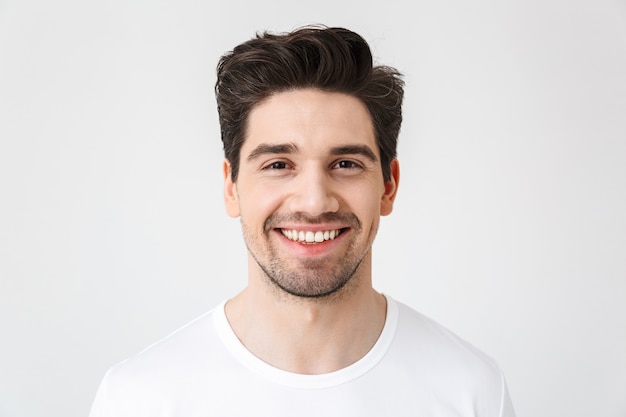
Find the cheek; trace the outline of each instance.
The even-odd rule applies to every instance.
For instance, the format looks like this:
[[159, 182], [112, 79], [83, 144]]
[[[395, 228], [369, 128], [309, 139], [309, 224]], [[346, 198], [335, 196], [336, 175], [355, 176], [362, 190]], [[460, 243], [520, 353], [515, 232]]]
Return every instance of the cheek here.
[[381, 200], [376, 196], [378, 195], [376, 190], [372, 189], [367, 190], [361, 189], [361, 191], [357, 193], [344, 194], [344, 199], [345, 205], [343, 210], [353, 213], [361, 221], [362, 229], [366, 237], [376, 233], [380, 219], [381, 213]]
[[349, 207], [356, 212], [361, 213], [361, 216], [375, 218], [379, 218], [381, 211], [381, 203], [384, 190], [380, 184], [376, 183], [368, 183], [366, 187], [354, 187], [347, 193], [343, 195]]
[[241, 214], [249, 219], [248, 223], [254, 219], [261, 219], [258, 221], [263, 221], [279, 208], [282, 198], [278, 190], [272, 187], [257, 184], [252, 186], [240, 188], [239, 200], [240, 204]]

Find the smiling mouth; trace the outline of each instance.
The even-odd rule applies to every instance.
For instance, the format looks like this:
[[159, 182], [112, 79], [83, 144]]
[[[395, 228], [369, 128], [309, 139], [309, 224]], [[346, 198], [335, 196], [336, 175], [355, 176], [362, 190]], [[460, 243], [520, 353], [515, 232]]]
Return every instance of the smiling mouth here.
[[280, 229], [280, 232], [288, 239], [297, 242], [310, 244], [321, 243], [326, 241], [335, 239], [338, 236], [345, 230], [343, 229], [339, 229], [320, 231], [310, 231], [291, 229]]

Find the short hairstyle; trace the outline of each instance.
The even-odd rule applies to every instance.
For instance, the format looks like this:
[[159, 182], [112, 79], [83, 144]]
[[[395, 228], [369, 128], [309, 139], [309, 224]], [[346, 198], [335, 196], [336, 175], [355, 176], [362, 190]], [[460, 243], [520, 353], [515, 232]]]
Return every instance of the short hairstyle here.
[[366, 41], [359, 35], [347, 29], [321, 26], [305, 26], [288, 33], [276, 34], [264, 32], [241, 44], [221, 57], [217, 67], [217, 78], [215, 89], [221, 133], [225, 156], [231, 165], [231, 178], [235, 183], [239, 171], [240, 151], [246, 136], [248, 116], [253, 107], [274, 94], [297, 89], [314, 88], [328, 92], [336, 92], [348, 94], [362, 101], [371, 115], [381, 159], [383, 177], [386, 182], [391, 178], [390, 163], [396, 156], [397, 141], [402, 121], [402, 105], [404, 90], [402, 75], [396, 69], [386, 66], [374, 66], [371, 51]]

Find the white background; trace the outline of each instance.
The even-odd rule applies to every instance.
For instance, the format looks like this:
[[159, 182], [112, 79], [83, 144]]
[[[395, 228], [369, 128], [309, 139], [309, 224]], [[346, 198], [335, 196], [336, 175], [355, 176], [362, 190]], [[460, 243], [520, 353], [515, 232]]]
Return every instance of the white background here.
[[401, 186], [395, 212], [383, 221], [374, 250], [376, 287], [437, 320], [494, 357], [503, 368], [519, 417], [626, 417], [626, 4], [623, 0], [437, 1], [262, 1], [136, 0], [88, 1], [0, 0], [0, 417], [77, 417], [86, 415], [105, 369], [152, 343], [241, 289], [246, 281], [245, 253], [238, 222], [227, 217], [222, 206], [221, 149], [214, 98], [215, 65], [220, 55], [261, 30], [284, 31], [303, 24], [322, 23], [355, 29], [370, 42], [378, 62], [398, 67], [407, 77], [405, 120], [400, 138]]

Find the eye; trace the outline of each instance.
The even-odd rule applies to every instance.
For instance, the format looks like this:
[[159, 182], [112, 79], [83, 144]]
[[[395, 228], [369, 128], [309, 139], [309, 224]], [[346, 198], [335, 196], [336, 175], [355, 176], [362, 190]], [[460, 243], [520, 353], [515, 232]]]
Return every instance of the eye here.
[[276, 171], [287, 170], [291, 168], [292, 166], [288, 161], [278, 160], [276, 160], [268, 163], [262, 167], [262, 171]]
[[287, 168], [287, 164], [283, 161], [277, 161], [272, 163], [267, 166], [268, 169], [273, 169], [278, 170], [285, 169]]
[[358, 169], [362, 168], [361, 164], [351, 160], [341, 160], [337, 162], [331, 167], [334, 169]]

